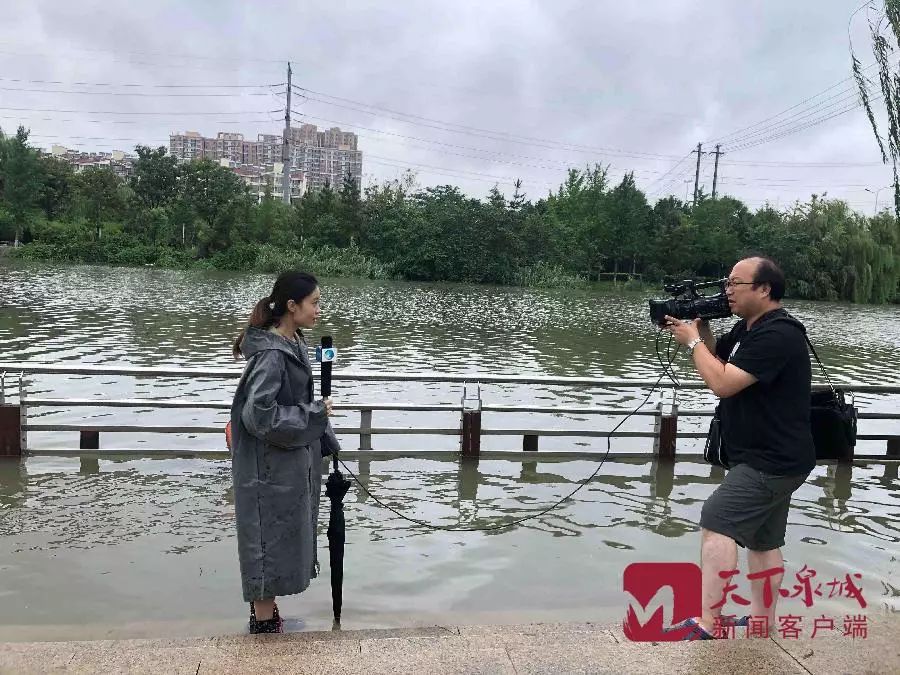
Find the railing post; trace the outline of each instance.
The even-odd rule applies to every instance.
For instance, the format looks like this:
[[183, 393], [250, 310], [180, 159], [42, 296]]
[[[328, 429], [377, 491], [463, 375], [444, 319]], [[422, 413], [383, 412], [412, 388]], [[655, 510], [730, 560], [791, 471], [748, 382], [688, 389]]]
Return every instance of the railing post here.
[[481, 420], [482, 404], [480, 394], [480, 386], [476, 385], [476, 394], [475, 398], [468, 398], [466, 384], [464, 388], [462, 402], [461, 425], [461, 453], [464, 458], [473, 457], [478, 457], [480, 453]]
[[892, 436], [887, 439], [887, 447], [886, 454], [887, 458], [896, 459], [900, 459], [900, 436]]
[[898, 478], [898, 469], [900, 469], [900, 436], [893, 436], [887, 439], [887, 446], [886, 459], [895, 461], [885, 461], [884, 478], [889, 480]]
[[5, 380], [6, 374], [4, 370], [0, 375], [0, 457], [20, 457], [22, 453], [21, 432], [21, 397], [18, 405], [7, 405], [5, 401]]
[[89, 430], [80, 430], [80, 441], [79, 448], [83, 450], [96, 450], [100, 448], [99, 439], [99, 431]]
[[365, 433], [371, 430], [372, 426], [372, 410], [360, 410], [360, 427], [361, 429], [359, 450], [372, 450], [371, 439], [371, 433]]
[[19, 379], [19, 402], [20, 414], [19, 421], [20, 437], [19, 441], [20, 453], [23, 455], [27, 454], [27, 406], [25, 393], [26, 385], [24, 372], [21, 372]]
[[0, 457], [21, 457], [22, 452], [21, 409], [22, 405], [4, 404], [0, 404]]
[[678, 409], [677, 403], [673, 402], [671, 406], [667, 411], [664, 401], [660, 401], [658, 405], [659, 414], [655, 418], [654, 455], [661, 459], [674, 460], [676, 452]]

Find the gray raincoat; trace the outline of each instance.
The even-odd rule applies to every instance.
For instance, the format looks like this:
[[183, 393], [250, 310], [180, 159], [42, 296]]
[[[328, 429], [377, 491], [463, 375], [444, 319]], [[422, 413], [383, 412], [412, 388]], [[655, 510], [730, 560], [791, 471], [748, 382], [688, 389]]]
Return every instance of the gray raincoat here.
[[321, 488], [322, 457], [340, 449], [322, 403], [314, 402], [312, 373], [305, 341], [298, 344], [268, 330], [249, 327], [240, 346], [247, 363], [235, 394], [231, 412], [232, 434], [232, 457], [238, 550], [244, 600], [248, 602], [303, 592], [317, 573], [317, 525]]

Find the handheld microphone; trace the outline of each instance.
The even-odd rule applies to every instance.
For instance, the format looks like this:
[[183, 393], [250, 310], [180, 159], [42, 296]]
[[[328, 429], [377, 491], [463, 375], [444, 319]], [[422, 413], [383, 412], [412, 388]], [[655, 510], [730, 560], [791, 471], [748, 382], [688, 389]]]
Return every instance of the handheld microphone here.
[[332, 370], [333, 361], [336, 359], [336, 351], [333, 346], [333, 341], [331, 336], [322, 336], [321, 341], [321, 347], [317, 350], [321, 366], [321, 392], [323, 398], [329, 398], [331, 394]]

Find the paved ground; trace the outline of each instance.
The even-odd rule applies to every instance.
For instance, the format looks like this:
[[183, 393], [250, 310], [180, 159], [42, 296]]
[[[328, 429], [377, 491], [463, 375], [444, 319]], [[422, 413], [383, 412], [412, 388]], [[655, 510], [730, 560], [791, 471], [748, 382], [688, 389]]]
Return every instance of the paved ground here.
[[537, 624], [513, 626], [453, 626], [397, 630], [305, 632], [271, 636], [236, 635], [186, 640], [126, 640], [59, 642], [0, 643], [0, 673], [91, 672], [216, 673], [282, 672], [297, 673], [508, 673], [518, 675], [529, 673], [764, 673], [900, 673], [900, 618], [869, 618], [869, 635], [863, 640], [836, 635], [802, 640], [768, 639], [740, 639], [684, 643], [634, 643], [625, 639], [619, 627], [590, 624]]

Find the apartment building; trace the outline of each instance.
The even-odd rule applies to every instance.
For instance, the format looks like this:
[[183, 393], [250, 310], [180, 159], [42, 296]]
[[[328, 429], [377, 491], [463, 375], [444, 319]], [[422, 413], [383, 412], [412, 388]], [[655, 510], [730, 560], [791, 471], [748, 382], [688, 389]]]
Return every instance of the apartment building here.
[[[247, 186], [251, 194], [261, 201], [268, 190], [276, 200], [282, 200], [283, 192], [283, 163], [279, 162], [266, 165], [242, 165], [238, 166], [230, 165], [227, 160], [219, 160], [222, 165], [232, 169], [235, 173]], [[306, 176], [298, 169], [291, 169], [291, 200], [299, 199], [305, 192], [307, 188]]]
[[74, 173], [80, 173], [85, 169], [90, 167], [101, 168], [107, 168], [113, 171], [120, 179], [125, 180], [133, 174], [136, 157], [121, 151], [103, 152], [88, 152], [73, 150], [54, 143], [47, 155], [69, 163], [72, 167]]
[[[206, 158], [207, 156], [206, 152], [207, 142], [213, 140], [204, 138], [202, 135], [195, 131], [188, 131], [183, 134], [174, 134], [170, 135], [170, 141], [169, 154], [177, 158], [182, 161], [191, 161]], [[211, 145], [210, 150], [215, 148]]]
[[[327, 184], [338, 190], [348, 174], [361, 187], [362, 167], [362, 152], [358, 150], [358, 137], [355, 133], [344, 131], [336, 127], [321, 131], [313, 124], [303, 124], [290, 129], [292, 184], [294, 171], [301, 171], [303, 189], [321, 189]], [[241, 133], [219, 132], [215, 138], [207, 138], [194, 131], [170, 135], [170, 154], [182, 161], [190, 161], [201, 158], [227, 162], [234, 168], [241, 166], [262, 168], [264, 173], [266, 168], [283, 162], [283, 134], [259, 134], [255, 141], [246, 141]], [[255, 175], [254, 171], [246, 170], [247, 176]], [[280, 193], [280, 180], [276, 182]]]

